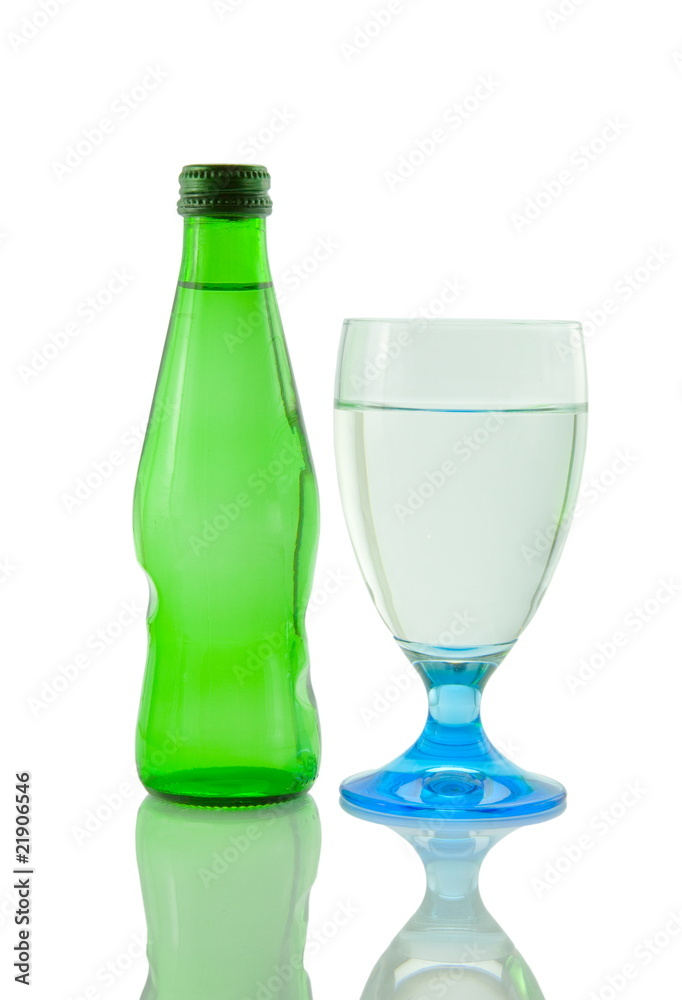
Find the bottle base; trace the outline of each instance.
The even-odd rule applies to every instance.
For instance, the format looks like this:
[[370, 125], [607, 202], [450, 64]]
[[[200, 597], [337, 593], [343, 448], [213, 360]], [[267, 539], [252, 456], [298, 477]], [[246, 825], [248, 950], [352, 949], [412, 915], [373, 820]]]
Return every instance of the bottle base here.
[[192, 770], [159, 775], [141, 775], [142, 783], [150, 794], [176, 803], [195, 806], [240, 808], [261, 806], [290, 800], [306, 792], [313, 783], [309, 778], [298, 777], [286, 771], [267, 768], [241, 767]]

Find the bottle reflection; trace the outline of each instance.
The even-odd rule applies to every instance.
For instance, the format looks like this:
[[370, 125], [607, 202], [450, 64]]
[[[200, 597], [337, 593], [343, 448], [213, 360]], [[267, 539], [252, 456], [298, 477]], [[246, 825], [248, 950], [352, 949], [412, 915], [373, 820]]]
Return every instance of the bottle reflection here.
[[183, 806], [149, 797], [142, 803], [137, 820], [137, 855], [147, 923], [149, 975], [140, 1000], [188, 1000], [191, 996], [209, 1000], [251, 1000], [274, 995], [280, 1000], [306, 1000], [311, 997], [309, 980], [303, 965], [309, 893], [316, 874], [320, 845], [320, 824], [315, 802], [307, 795], [285, 803], [253, 809], [211, 809]]
[[362, 1000], [543, 1000], [543, 995], [532, 972], [507, 935], [487, 910], [479, 894], [478, 881], [480, 867], [489, 850], [505, 836], [523, 824], [474, 828], [462, 823], [430, 820], [428, 828], [421, 822], [363, 811], [344, 803], [344, 808], [354, 816], [389, 826], [410, 843], [419, 855], [426, 871], [427, 889], [420, 907], [394, 939], [373, 969], [362, 996]]

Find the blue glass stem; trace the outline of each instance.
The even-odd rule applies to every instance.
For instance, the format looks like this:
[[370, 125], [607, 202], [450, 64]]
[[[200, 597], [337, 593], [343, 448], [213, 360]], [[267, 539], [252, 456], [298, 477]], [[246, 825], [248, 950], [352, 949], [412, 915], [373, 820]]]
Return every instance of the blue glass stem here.
[[544, 813], [563, 807], [566, 792], [560, 784], [517, 767], [493, 746], [483, 728], [480, 717], [481, 696], [486, 683], [512, 647], [513, 643], [459, 650], [430, 647], [399, 640], [399, 644], [424, 682], [428, 694], [429, 712], [423, 732], [410, 748], [384, 768], [354, 776], [342, 784], [341, 793], [346, 801], [357, 807], [393, 815], [415, 815], [453, 819], [475, 818], [495, 822]]
[[414, 748], [420, 755], [431, 758], [443, 764], [455, 761], [460, 767], [473, 766], [498, 754], [482, 728], [480, 716], [482, 690], [509, 650], [477, 660], [456, 660], [428, 657], [403, 643], [399, 643], [424, 682], [428, 696], [428, 716], [425, 727]]

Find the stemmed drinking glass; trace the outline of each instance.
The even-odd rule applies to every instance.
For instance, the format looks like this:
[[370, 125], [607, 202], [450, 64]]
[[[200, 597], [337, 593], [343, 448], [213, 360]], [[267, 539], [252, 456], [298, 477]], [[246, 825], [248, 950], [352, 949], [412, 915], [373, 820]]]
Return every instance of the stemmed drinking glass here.
[[344, 781], [341, 795], [355, 806], [387, 813], [494, 819], [533, 815], [559, 807], [566, 797], [560, 783], [520, 770], [493, 747], [480, 724], [481, 691], [536, 611], [560, 556], [579, 486], [586, 432], [586, 379], [581, 329], [578, 322], [354, 319], [345, 321], [337, 371], [335, 426], [337, 465], [344, 512], [358, 562], [379, 613], [427, 687], [429, 708], [425, 729], [413, 747], [385, 767]]

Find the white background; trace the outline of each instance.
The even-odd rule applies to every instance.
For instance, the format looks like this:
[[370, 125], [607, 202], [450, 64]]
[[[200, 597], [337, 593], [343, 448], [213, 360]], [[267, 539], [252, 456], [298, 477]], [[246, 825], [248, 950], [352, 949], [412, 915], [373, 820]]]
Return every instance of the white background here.
[[[422, 897], [422, 865], [393, 832], [351, 819], [336, 804], [340, 778], [388, 760], [410, 744], [422, 725], [426, 699], [415, 678], [400, 699], [380, 710], [393, 675], [410, 673], [362, 585], [342, 520], [333, 465], [331, 413], [335, 356], [343, 316], [404, 315], [578, 319], [586, 323], [591, 412], [583, 504], [553, 583], [536, 618], [485, 693], [485, 725], [519, 764], [562, 779], [571, 802], [561, 819], [516, 833], [492, 852], [481, 879], [484, 898], [553, 1000], [609, 996], [608, 978], [633, 961], [637, 974], [622, 992], [633, 1000], [670, 995], [677, 983], [682, 936], [670, 939], [649, 964], [632, 957], [682, 906], [679, 858], [680, 585], [680, 217], [682, 22], [673, 1], [600, 0], [528, 2], [501, 0], [402, 0], [380, 30], [371, 22], [386, 0], [235, 0], [216, 10], [208, 0], [73, 0], [45, 18], [38, 3], [11, 1], [2, 8], [3, 135], [1, 244], [5, 328], [0, 376], [4, 486], [1, 538], [3, 810], [0, 875], [2, 979], [12, 979], [12, 773], [30, 768], [34, 793], [34, 998], [72, 1000], [93, 984], [107, 1000], [140, 996], [147, 963], [138, 957], [111, 988], [103, 988], [97, 970], [125, 955], [145, 927], [134, 856], [134, 818], [143, 794], [133, 775], [133, 736], [145, 655], [146, 582], [134, 556], [130, 513], [140, 431], [148, 413], [179, 264], [181, 222], [175, 211], [179, 168], [193, 162], [263, 162], [273, 176], [270, 257], [321, 489], [323, 523], [316, 577], [321, 588], [340, 572], [344, 584], [330, 597], [318, 589], [309, 623], [312, 665], [324, 736], [323, 770], [314, 791], [323, 820], [323, 854], [311, 900], [310, 929], [321, 928], [345, 901], [358, 911], [309, 962], [317, 1000], [359, 997], [370, 968]], [[86, 500], [69, 511], [63, 498], [116, 451], [121, 462]], [[30, 703], [83, 651], [90, 665], [39, 712]], [[89, 323], [78, 305], [106, 287], [115, 268], [132, 278]], [[80, 845], [73, 830], [123, 785], [121, 807]], [[89, 636], [115, 622], [126, 601], [139, 612], [99, 656], [88, 646]], [[593, 847], [545, 890], [537, 882], [583, 834]], [[67, 152], [105, 117], [113, 128], [77, 160]], [[73, 320], [81, 329], [36, 372], [49, 340]], [[583, 658], [602, 666], [573, 693], [568, 682]], [[443, 123], [447, 110], [466, 99], [470, 110], [456, 129]], [[599, 647], [620, 629], [627, 641], [614, 655], [599, 659]], [[439, 127], [441, 139], [428, 157], [414, 152]], [[663, 579], [678, 589], [665, 606], [654, 597]], [[618, 807], [630, 782], [641, 788], [636, 803]], [[322, 239], [334, 245], [325, 261], [309, 259]], [[483, 77], [494, 83], [487, 99], [471, 98]], [[124, 118], [121, 99], [147, 83]], [[599, 835], [593, 818], [606, 809], [609, 832]], [[649, 600], [646, 624], [625, 624]], [[298, 288], [292, 268], [308, 268]]]

